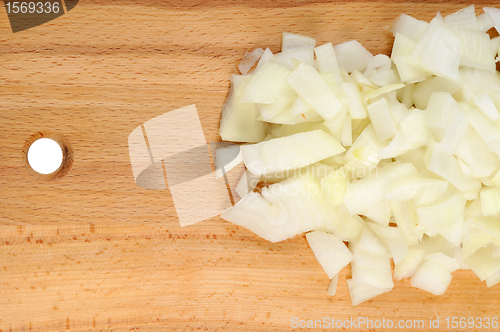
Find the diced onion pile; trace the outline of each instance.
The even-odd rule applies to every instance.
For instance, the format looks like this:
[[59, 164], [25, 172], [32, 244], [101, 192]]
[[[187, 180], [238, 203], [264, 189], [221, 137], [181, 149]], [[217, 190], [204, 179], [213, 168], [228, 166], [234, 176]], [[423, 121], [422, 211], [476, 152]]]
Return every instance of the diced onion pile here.
[[[284, 240], [305, 232], [307, 240], [319, 263], [331, 280], [327, 293], [334, 296], [340, 271], [350, 263], [353, 277], [346, 282], [354, 306], [394, 288], [393, 279], [411, 278], [411, 285], [439, 296], [445, 292], [456, 269], [470, 269], [489, 287], [500, 282], [500, 77], [496, 69], [500, 37], [491, 38], [487, 31], [493, 27], [500, 32], [500, 9], [484, 7], [484, 13], [476, 17], [474, 5], [442, 18], [439, 12], [429, 24], [402, 13], [390, 29], [395, 36], [391, 57], [381, 54], [374, 56], [355, 40], [336, 45], [329, 43], [317, 47], [314, 38], [283, 32], [281, 52], [274, 54], [269, 50], [256, 49], [246, 54], [238, 67], [243, 75], [232, 75], [230, 93], [224, 105], [220, 128], [222, 140], [245, 143], [240, 150], [247, 171], [236, 189], [242, 199], [236, 205], [222, 213], [222, 218], [252, 231], [264, 239], [275, 242]], [[258, 181], [268, 183], [259, 191], [253, 189]]]

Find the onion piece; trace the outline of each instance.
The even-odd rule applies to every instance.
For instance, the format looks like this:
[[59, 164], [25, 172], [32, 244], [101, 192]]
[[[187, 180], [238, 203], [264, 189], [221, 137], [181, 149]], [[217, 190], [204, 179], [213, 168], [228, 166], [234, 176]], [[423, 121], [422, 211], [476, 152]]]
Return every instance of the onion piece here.
[[334, 235], [319, 231], [314, 231], [306, 234], [307, 241], [316, 258], [330, 279], [334, 278], [340, 271], [344, 267], [352, 261], [353, 256], [343, 242]]
[[470, 268], [479, 278], [482, 281], [492, 276], [500, 271], [500, 257], [491, 257], [492, 252], [491, 248], [486, 247], [478, 250], [473, 255], [463, 260]]
[[247, 168], [254, 174], [258, 176], [300, 168], [345, 151], [345, 148], [333, 138], [321, 130], [315, 130], [307, 132], [300, 133], [285, 137], [278, 138], [252, 145], [245, 145], [241, 147], [244, 162]]
[[461, 41], [461, 48], [460, 65], [467, 66], [490, 71], [495, 73], [495, 62], [494, 55], [492, 52], [490, 38], [488, 34], [484, 32], [464, 26], [458, 26], [455, 30]]
[[291, 100], [295, 97], [295, 93], [293, 90], [285, 81], [291, 72], [287, 67], [272, 61], [267, 61], [254, 75], [246, 87], [241, 98], [241, 103], [254, 103], [269, 104]]
[[418, 217], [414, 208], [411, 202], [390, 202], [391, 210], [394, 216], [394, 220], [401, 231], [406, 243], [410, 246], [416, 245], [422, 240], [423, 232], [417, 229], [416, 226], [418, 221]]
[[256, 104], [246, 103], [241, 103], [241, 97], [247, 86], [252, 79], [253, 75], [242, 76], [232, 75], [230, 92], [228, 97], [222, 108], [222, 116], [220, 125], [219, 134], [223, 140], [237, 142], [260, 142], [265, 138], [268, 125], [267, 124], [257, 120], [259, 110]]
[[285, 51], [299, 49], [314, 48], [316, 44], [316, 40], [310, 37], [298, 34], [287, 32], [283, 32], [282, 36], [281, 47], [281, 51]]
[[301, 97], [297, 96], [293, 102], [291, 106], [289, 111], [291, 115], [298, 115], [305, 114], [310, 112], [314, 112], [310, 105], [307, 104]]
[[357, 284], [361, 284], [365, 283], [380, 288], [393, 288], [394, 286], [391, 270], [390, 257], [384, 256], [379, 256], [366, 253], [354, 254], [354, 258], [351, 263], [353, 279]]
[[[475, 178], [484, 178], [492, 176], [494, 172], [500, 168], [500, 161], [496, 155], [489, 148], [484, 141], [475, 130], [469, 127], [464, 137], [459, 144], [455, 153], [459, 161], [463, 163], [467, 167], [470, 172], [469, 176]], [[495, 179], [492, 177], [492, 183], [495, 184]]]
[[367, 117], [367, 113], [366, 108], [363, 102], [361, 97], [360, 92], [354, 83], [347, 83], [345, 82], [341, 84], [342, 90], [348, 101], [348, 112], [352, 119], [363, 119]]
[[409, 249], [408, 245], [404, 239], [401, 229], [395, 227], [383, 226], [371, 223], [368, 223], [368, 226], [384, 241], [387, 246], [395, 264], [400, 263], [409, 253]]
[[367, 110], [371, 121], [373, 125], [378, 138], [381, 141], [392, 138], [398, 133], [398, 129], [390, 111], [388, 103], [385, 98], [381, 98], [367, 106]]
[[467, 118], [464, 113], [464, 112], [459, 111], [453, 118], [449, 120], [444, 136], [439, 144], [440, 148], [445, 152], [449, 154], [454, 154], [458, 148], [460, 144], [468, 129], [468, 122]]
[[341, 221], [335, 230], [335, 235], [344, 241], [351, 242], [357, 240], [360, 236], [362, 231], [365, 226], [364, 220], [358, 215], [350, 215], [343, 203], [336, 208], [338, 212], [338, 216]]
[[416, 212], [418, 217], [418, 223], [417, 228], [429, 236], [436, 236], [440, 230], [463, 220], [465, 208], [465, 201], [463, 195], [454, 189], [453, 188], [449, 188], [448, 192], [441, 201], [434, 205], [430, 206], [424, 206], [416, 208]]
[[477, 109], [466, 109], [465, 113], [471, 125], [482, 138], [488, 146], [490, 150], [500, 157], [500, 149], [499, 151], [500, 143], [500, 127], [493, 123]]
[[455, 94], [455, 93], [464, 88], [459, 83], [451, 81], [448, 79], [441, 77], [427, 77], [424, 81], [416, 83], [413, 93], [413, 100], [417, 108], [422, 109], [426, 109], [431, 96], [433, 94], [437, 92], [446, 92], [451, 94]]
[[321, 184], [322, 190], [327, 202], [332, 209], [343, 203], [343, 197], [347, 191], [350, 178], [347, 169], [341, 168], [337, 170], [332, 172], [326, 176], [321, 179]]
[[432, 253], [425, 256], [425, 261], [432, 260], [438, 263], [442, 266], [446, 268], [447, 271], [451, 273], [459, 269], [460, 267], [458, 260], [453, 257], [448, 256], [441, 252], [436, 252], [438, 253]]
[[457, 247], [460, 246], [463, 240], [464, 236], [464, 225], [465, 223], [464, 218], [460, 218], [454, 223], [452, 223], [447, 226], [441, 228], [438, 232], [438, 234], [442, 236], [452, 244]]
[[485, 13], [489, 15], [492, 20], [494, 26], [498, 33], [500, 33], [500, 9], [492, 7], [484, 7], [483, 9]]
[[389, 159], [397, 157], [411, 150], [419, 147], [417, 143], [405, 142], [404, 136], [402, 131], [398, 131], [395, 137], [389, 142], [387, 146], [381, 148], [378, 153], [378, 159], [382, 160], [383, 159]]
[[405, 84], [401, 83], [396, 83], [398, 84], [393, 84], [381, 87], [381, 88], [371, 91], [370, 92], [365, 94], [364, 98], [365, 102], [370, 101], [368, 100], [374, 99], [378, 97], [393, 91], [400, 90], [398, 89], [404, 88]]
[[268, 104], [256, 104], [259, 110], [261, 115], [258, 119], [261, 121], [272, 122], [268, 120], [270, 120], [274, 118], [280, 114], [289, 111], [289, 110], [293, 102], [293, 100], [286, 100], [286, 101]]
[[394, 273], [394, 277], [396, 280], [400, 280], [412, 277], [424, 260], [425, 256], [425, 250], [410, 248], [407, 255], [399, 262], [395, 264]]
[[266, 49], [260, 58], [258, 62], [254, 72], [258, 72], [263, 66], [264, 64], [270, 60], [273, 56], [273, 55], [272, 51], [268, 48], [266, 48]]
[[418, 174], [415, 168], [412, 164], [404, 164], [390, 164], [381, 168], [370, 177], [364, 178], [360, 180], [351, 181], [347, 192], [344, 197], [344, 202], [351, 215], [360, 213], [369, 206], [383, 199], [385, 188], [394, 182], [399, 178]]
[[246, 52], [241, 61], [238, 65], [238, 70], [244, 75], [246, 75], [257, 62], [261, 57], [265, 51], [261, 48], [257, 48], [250, 52]]
[[433, 260], [428, 260], [420, 266], [411, 278], [411, 284], [412, 286], [429, 292], [435, 295], [443, 295], [445, 292], [452, 279], [452, 275], [447, 269], [437, 262]]
[[373, 57], [373, 55], [362, 46], [359, 42], [355, 40], [351, 40], [340, 44], [335, 45], [334, 48], [339, 66], [345, 69], [349, 73], [353, 72], [354, 70], [363, 71], [365, 70], [368, 64]]
[[415, 83], [420, 82], [426, 79], [429, 75], [431, 74], [410, 63], [409, 60], [410, 55], [402, 55], [398, 56], [395, 56], [393, 59], [394, 62], [398, 71], [398, 73], [402, 81], [406, 83]]
[[337, 83], [341, 83], [342, 79], [336, 55], [332, 43], [328, 43], [317, 47], [314, 50], [316, 56], [317, 64], [320, 73], [326, 73], [330, 72], [333, 73], [334, 78]]
[[471, 200], [476, 198], [479, 192], [481, 185], [480, 180], [471, 178], [465, 176], [456, 158], [452, 155], [445, 152], [439, 145], [432, 141], [430, 142], [426, 155], [424, 158], [427, 169], [442, 177], [448, 181], [458, 189], [460, 190], [466, 200]]
[[442, 140], [444, 137], [449, 124], [458, 113], [459, 113], [460, 109], [456, 100], [452, 97], [450, 93], [444, 92], [436, 92], [431, 95], [425, 111], [425, 122], [427, 126], [431, 128], [438, 139]]
[[273, 61], [287, 67], [291, 70], [293, 70], [295, 66], [293, 61], [297, 61], [305, 63], [311, 66], [314, 66], [314, 50], [311, 48], [307, 48], [303, 49], [292, 49], [284, 51], [277, 53], [272, 57], [272, 61]]
[[368, 218], [378, 224], [383, 225], [388, 225], [390, 221], [391, 211], [388, 203], [384, 198], [376, 203], [372, 204], [359, 214]]
[[464, 26], [472, 28], [478, 28], [478, 24], [476, 18], [474, 5], [470, 5], [454, 13], [448, 15], [444, 17], [444, 21], [449, 25], [454, 26], [460, 26], [460, 27]]
[[390, 259], [390, 255], [385, 244], [380, 239], [377, 235], [367, 227], [364, 227], [359, 238], [349, 243], [349, 248], [353, 255], [353, 260], [351, 264], [353, 281], [359, 285], [365, 283], [380, 288], [392, 288], [394, 285], [392, 278]]
[[491, 243], [493, 239], [491, 235], [478, 229], [472, 225], [468, 229], [469, 233], [464, 237], [462, 244], [463, 249], [462, 254], [462, 258], [464, 262], [469, 258], [475, 254], [481, 248], [485, 247]]
[[378, 138], [372, 124], [369, 124], [362, 132], [347, 151], [344, 156], [344, 159], [353, 167], [353, 171], [356, 177], [354, 178], [363, 177], [370, 173], [378, 164], [380, 160], [378, 156], [379, 152], [383, 145]]
[[487, 217], [477, 217], [473, 219], [473, 225], [478, 229], [490, 235], [496, 239], [500, 239], [500, 219], [496, 217], [489, 216]]
[[452, 29], [439, 19], [433, 19], [422, 35], [409, 58], [409, 62], [437, 76], [443, 77], [454, 80], [459, 80], [459, 69], [461, 50], [461, 41], [459, 37]]
[[494, 23], [491, 17], [488, 13], [485, 12], [476, 17], [477, 24], [480, 31], [484, 31], [485, 32], [493, 28], [494, 24]]
[[428, 23], [424, 21], [418, 20], [406, 14], [400, 14], [391, 27], [390, 30], [395, 36], [398, 32], [399, 33], [415, 41], [415, 42], [419, 40], [428, 26]]
[[437, 197], [442, 197], [446, 192], [448, 188], [449, 182], [435, 179], [431, 179], [423, 177], [419, 175], [416, 175], [398, 180], [387, 187], [385, 191], [385, 198], [389, 201], [407, 201], [412, 200], [420, 191], [420, 193], [426, 190], [434, 190], [438, 192]]
[[473, 100], [476, 105], [484, 114], [487, 117], [492, 121], [497, 121], [500, 117], [500, 115], [498, 110], [490, 96], [486, 93], [483, 92], [475, 96]]
[[287, 76], [286, 81], [297, 93], [303, 100], [307, 103], [320, 115], [326, 120], [330, 119], [338, 113], [343, 107], [338, 98], [332, 90], [330, 90], [315, 68], [304, 63], [300, 63], [300, 65], [292, 72]]
[[355, 283], [352, 279], [346, 279], [347, 284], [349, 293], [353, 307], [357, 305], [373, 298], [384, 293], [390, 292], [393, 288], [382, 288], [376, 287], [366, 283], [360, 284]]
[[334, 220], [332, 213], [329, 209], [321, 191], [318, 179], [307, 174], [294, 177], [262, 189], [262, 194], [250, 192], [235, 205], [222, 213], [221, 218], [248, 229], [268, 241], [277, 242], [314, 229], [323, 227]]
[[486, 281], [487, 287], [491, 287], [499, 283], [500, 283], [500, 270], [499, 270], [485, 279]]
[[484, 216], [489, 216], [494, 215], [500, 213], [500, 187], [487, 187], [481, 189], [480, 194], [482, 210]]
[[326, 294], [331, 296], [335, 296], [338, 284], [339, 279], [339, 275], [338, 273], [335, 277], [331, 278], [327, 289]]

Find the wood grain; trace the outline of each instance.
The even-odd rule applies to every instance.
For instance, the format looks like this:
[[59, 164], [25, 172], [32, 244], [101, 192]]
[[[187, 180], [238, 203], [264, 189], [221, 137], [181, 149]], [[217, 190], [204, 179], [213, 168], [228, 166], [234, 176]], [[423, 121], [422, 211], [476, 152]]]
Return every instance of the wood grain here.
[[[441, 318], [440, 330], [448, 330], [442, 321], [447, 317], [498, 317], [500, 284], [489, 289], [470, 272], [456, 272], [447, 294], [437, 297], [410, 287], [408, 280], [397, 282], [393, 291], [355, 307], [351, 306], [345, 283], [349, 268], [342, 272], [336, 298], [325, 296], [328, 278], [315, 260], [303, 235], [276, 245], [265, 242], [248, 231], [216, 218], [189, 227], [179, 228], [169, 190], [147, 191], [134, 185], [126, 138], [135, 127], [164, 112], [192, 104], [197, 105], [207, 142], [220, 141], [217, 134], [221, 108], [228, 91], [230, 75], [245, 52], [256, 47], [268, 47], [278, 52], [282, 30], [314, 36], [319, 43], [357, 39], [372, 52], [389, 54], [393, 38], [385, 28], [401, 13], [409, 13], [420, 19], [430, 20], [439, 9], [445, 15], [464, 7], [468, 2], [422, 2], [372, 1], [337, 2], [245, 1], [81, 1], [72, 11], [49, 23], [15, 34], [11, 33], [4, 7], [0, 9], [0, 141], [0, 331], [167, 331], [172, 330], [289, 331], [292, 317], [309, 320], [331, 317], [344, 320], [359, 316], [375, 319], [424, 320], [426, 326], [418, 331], [430, 330], [429, 318]], [[73, 146], [74, 161], [71, 171], [58, 181], [44, 181], [29, 174], [22, 161], [22, 148], [31, 135], [40, 131], [52, 131], [63, 135]], [[491, 1], [476, 3], [477, 8], [497, 4]]]

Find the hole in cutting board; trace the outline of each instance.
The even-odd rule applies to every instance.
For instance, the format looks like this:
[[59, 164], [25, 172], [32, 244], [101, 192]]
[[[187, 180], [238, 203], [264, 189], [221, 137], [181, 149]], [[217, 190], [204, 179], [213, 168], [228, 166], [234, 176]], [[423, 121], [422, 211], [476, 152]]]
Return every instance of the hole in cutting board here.
[[49, 138], [42, 138], [37, 140], [29, 147], [27, 155], [28, 162], [31, 167], [35, 172], [43, 174], [50, 174], [58, 170], [62, 163], [63, 159], [63, 153], [62, 149], [57, 142]]
[[23, 160], [30, 174], [44, 180], [50, 180], [59, 178], [67, 174], [71, 167], [73, 162], [73, 154], [72, 149], [69, 143], [62, 135], [50, 132], [42, 131], [30, 136], [23, 149]]

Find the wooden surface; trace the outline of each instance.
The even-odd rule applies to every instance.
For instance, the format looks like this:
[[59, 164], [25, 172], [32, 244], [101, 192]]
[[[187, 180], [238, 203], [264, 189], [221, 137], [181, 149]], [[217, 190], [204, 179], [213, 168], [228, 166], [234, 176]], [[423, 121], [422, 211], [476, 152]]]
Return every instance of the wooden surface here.
[[[222, 105], [228, 91], [229, 78], [244, 53], [256, 47], [268, 47], [278, 52], [282, 31], [302, 33], [316, 38], [319, 44], [357, 39], [372, 52], [389, 54], [393, 37], [385, 29], [402, 11], [429, 21], [438, 10], [447, 15], [468, 3], [432, 2], [366, 1], [327, 3], [272, 1], [255, 2], [243, 1], [99, 1], [82, 0], [72, 11], [49, 23], [15, 34], [11, 33], [4, 7], [0, 12], [0, 331], [131, 331], [207, 330], [212, 331], [290, 331], [292, 318], [315, 320], [325, 317], [346, 320], [360, 316], [372, 319], [425, 320], [425, 330], [429, 330], [429, 318], [441, 318], [440, 330], [447, 330], [444, 320], [448, 317], [499, 317], [500, 284], [489, 289], [470, 272], [456, 272], [447, 293], [439, 297], [411, 288], [408, 280], [395, 282], [394, 290], [356, 307], [351, 306], [345, 282], [351, 271], [347, 268], [342, 271], [336, 298], [325, 295], [328, 280], [302, 236], [277, 244], [266, 243], [248, 231], [216, 218], [189, 227], [179, 228], [169, 190], [147, 191], [134, 185], [127, 147], [127, 135], [138, 125], [169, 110], [192, 104], [197, 105], [207, 141], [219, 141], [217, 131]], [[31, 175], [22, 163], [22, 149], [29, 137], [40, 131], [51, 131], [63, 135], [73, 146], [74, 162], [69, 174], [56, 181], [46, 181]], [[475, 3], [480, 8], [488, 3]]]

